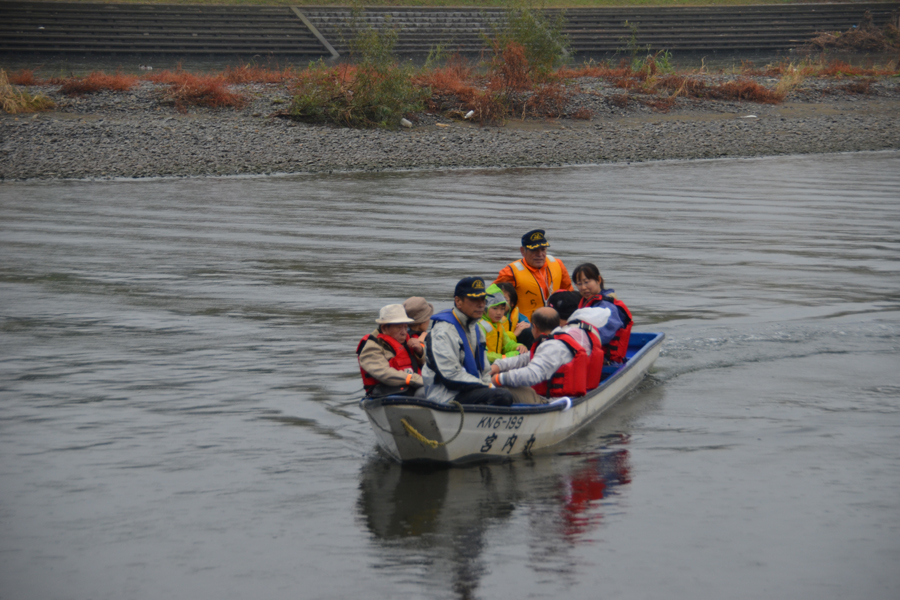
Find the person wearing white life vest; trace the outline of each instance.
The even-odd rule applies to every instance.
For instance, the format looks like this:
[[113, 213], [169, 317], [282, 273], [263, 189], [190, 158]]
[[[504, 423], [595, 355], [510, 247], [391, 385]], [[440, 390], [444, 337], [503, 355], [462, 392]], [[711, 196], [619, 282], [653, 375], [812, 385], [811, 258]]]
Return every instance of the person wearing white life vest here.
[[522, 236], [520, 251], [522, 258], [511, 263], [502, 269], [493, 283], [510, 283], [515, 287], [518, 298], [517, 307], [522, 314], [529, 319], [534, 310], [546, 306], [548, 298], [556, 291], [569, 291], [573, 289], [571, 278], [563, 262], [547, 253], [549, 245], [543, 229], [537, 229], [528, 232]]

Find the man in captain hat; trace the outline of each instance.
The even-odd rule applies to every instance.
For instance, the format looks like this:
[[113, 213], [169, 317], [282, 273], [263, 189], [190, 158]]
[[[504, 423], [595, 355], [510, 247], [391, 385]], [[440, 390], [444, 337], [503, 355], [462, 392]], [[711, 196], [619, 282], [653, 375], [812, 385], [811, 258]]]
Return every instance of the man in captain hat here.
[[431, 318], [433, 323], [426, 342], [426, 364], [422, 372], [425, 384], [425, 393], [428, 400], [445, 403], [455, 400], [463, 404], [488, 404], [508, 406], [514, 403], [538, 403], [542, 399], [530, 388], [517, 388], [495, 387], [491, 381], [490, 365], [487, 358], [483, 333], [477, 323], [484, 314], [486, 301], [486, 286], [484, 280], [478, 277], [466, 277], [457, 283], [454, 294], [454, 308], [434, 314]]
[[562, 261], [548, 254], [546, 249], [550, 246], [543, 229], [537, 229], [528, 232], [522, 236], [520, 250], [522, 258], [513, 262], [501, 269], [494, 283], [508, 282], [515, 286], [518, 297], [519, 312], [529, 318], [536, 309], [546, 306], [551, 295], [558, 291], [572, 291], [572, 283], [568, 272]]

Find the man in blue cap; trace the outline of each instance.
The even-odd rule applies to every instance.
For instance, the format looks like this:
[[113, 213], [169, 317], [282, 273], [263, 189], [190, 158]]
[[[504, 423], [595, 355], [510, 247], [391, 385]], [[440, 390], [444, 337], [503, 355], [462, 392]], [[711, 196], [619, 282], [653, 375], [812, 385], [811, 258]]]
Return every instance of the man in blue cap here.
[[507, 282], [515, 286], [518, 299], [517, 305], [519, 312], [529, 318], [536, 309], [546, 306], [551, 295], [559, 290], [569, 291], [573, 290], [570, 276], [562, 261], [548, 254], [549, 243], [543, 229], [536, 229], [526, 233], [522, 237], [520, 250], [522, 258], [511, 263], [502, 269], [493, 283]]
[[494, 387], [485, 350], [485, 340], [477, 324], [485, 310], [486, 285], [483, 279], [478, 277], [466, 277], [457, 283], [454, 294], [454, 308], [432, 315], [433, 326], [426, 342], [426, 363], [422, 373], [425, 383], [425, 392], [428, 400], [445, 403], [455, 400], [463, 404], [489, 404], [507, 406], [519, 402], [536, 402], [541, 400], [532, 389], [504, 388]]

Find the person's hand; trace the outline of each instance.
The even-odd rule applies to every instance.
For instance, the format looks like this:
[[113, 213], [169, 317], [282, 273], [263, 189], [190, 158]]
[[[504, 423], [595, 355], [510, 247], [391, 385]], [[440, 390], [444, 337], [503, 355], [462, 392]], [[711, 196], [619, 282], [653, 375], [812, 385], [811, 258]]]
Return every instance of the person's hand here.
[[530, 327], [530, 323], [522, 321], [517, 324], [513, 333], [517, 336], [523, 331], [529, 328]]
[[498, 365], [492, 363], [491, 368], [491, 375], [492, 377], [500, 373], [500, 369]]
[[519, 344], [516, 349], [520, 354], [524, 354], [529, 352], [529, 349], [525, 346], [521, 344]]
[[408, 338], [407, 344], [410, 349], [420, 356], [424, 354], [424, 348], [420, 339], [414, 338]]
[[425, 341], [427, 337], [430, 332], [428, 331], [424, 331], [418, 338], [418, 340], [424, 344]]

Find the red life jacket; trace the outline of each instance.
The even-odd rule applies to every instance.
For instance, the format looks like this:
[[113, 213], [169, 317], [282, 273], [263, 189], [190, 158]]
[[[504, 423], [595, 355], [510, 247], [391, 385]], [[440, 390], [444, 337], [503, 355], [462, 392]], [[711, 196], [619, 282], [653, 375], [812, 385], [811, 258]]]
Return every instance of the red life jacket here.
[[546, 397], [579, 396], [584, 395], [587, 390], [587, 379], [588, 357], [583, 347], [567, 333], [561, 332], [546, 338], [536, 341], [531, 348], [531, 358], [533, 359], [536, 350], [540, 343], [548, 339], [558, 340], [566, 345], [573, 355], [573, 360], [562, 366], [551, 376], [550, 380], [532, 386], [537, 393]]
[[608, 358], [610, 362], [622, 363], [626, 361], [626, 353], [628, 348], [633, 322], [632, 316], [626, 305], [620, 300], [615, 300], [609, 299], [618, 309], [623, 322], [623, 327], [618, 330], [608, 346]]
[[[386, 343], [395, 354], [388, 362], [391, 367], [397, 370], [409, 373], [420, 373], [420, 368], [417, 362], [412, 359], [412, 354], [406, 344], [401, 344], [395, 339], [380, 333], [377, 337], [370, 334], [363, 337], [359, 343], [356, 351], [359, 362], [359, 357], [367, 341], [372, 340], [380, 340]], [[380, 382], [369, 374], [360, 365], [360, 371], [364, 387], [367, 395], [371, 394], [374, 389]]]
[[606, 296], [596, 295], [589, 299], [582, 298], [579, 303], [579, 308], [591, 307], [603, 301], [607, 301], [615, 305], [619, 310], [619, 315], [623, 323], [623, 327], [618, 330], [609, 344], [605, 347], [608, 360], [612, 362], [620, 363], [626, 361], [626, 354], [630, 338], [633, 321], [632, 315], [626, 305], [620, 300]]
[[568, 323], [572, 325], [577, 325], [588, 334], [591, 344], [591, 353], [588, 357], [588, 361], [586, 383], [587, 390], [592, 390], [599, 386], [602, 375], [602, 370], [604, 363], [605, 352], [600, 339], [593, 326], [588, 323], [578, 320]]

